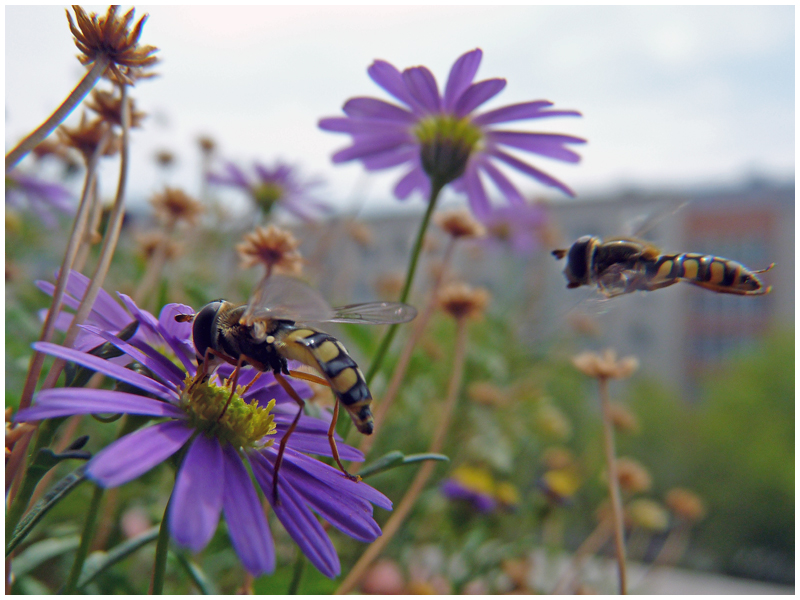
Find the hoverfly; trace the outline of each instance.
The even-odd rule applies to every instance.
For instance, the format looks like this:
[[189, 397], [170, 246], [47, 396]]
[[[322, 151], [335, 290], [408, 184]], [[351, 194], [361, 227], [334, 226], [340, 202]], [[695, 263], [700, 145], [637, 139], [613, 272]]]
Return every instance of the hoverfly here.
[[[334, 459], [345, 476], [353, 480], [360, 479], [347, 472], [340, 460], [334, 437], [334, 430], [341, 402], [359, 431], [368, 435], [373, 432], [373, 419], [370, 407], [372, 398], [363, 374], [342, 343], [332, 336], [306, 324], [327, 322], [373, 324], [398, 324], [410, 321], [418, 314], [415, 308], [407, 304], [392, 302], [374, 302], [332, 308], [317, 291], [296, 278], [274, 274], [261, 281], [246, 304], [236, 304], [223, 300], [212, 301], [194, 315], [178, 315], [175, 320], [186, 321], [193, 320], [192, 335], [197, 354], [199, 378], [207, 378], [223, 363], [235, 365], [231, 380], [232, 397], [241, 367], [252, 366], [260, 373], [272, 371], [276, 380], [299, 406], [298, 413], [280, 443], [273, 482], [273, 496], [277, 500], [278, 474], [288, 438], [294, 430], [304, 409], [305, 403], [285, 379], [284, 374], [331, 387], [336, 400], [328, 436]], [[288, 369], [288, 360], [295, 360], [318, 371], [322, 377]], [[227, 403], [220, 414], [220, 419], [227, 409]]]
[[568, 249], [553, 249], [552, 253], [557, 259], [568, 258], [563, 272], [568, 282], [567, 288], [596, 285], [600, 293], [608, 298], [637, 291], [650, 291], [666, 287], [682, 281], [716, 292], [739, 295], [762, 295], [771, 292], [771, 286], [765, 286], [756, 275], [770, 270], [774, 263], [761, 270], [750, 270], [738, 262], [717, 256], [694, 253], [664, 254], [650, 243], [632, 238], [619, 238], [606, 241], [594, 236], [582, 236]]

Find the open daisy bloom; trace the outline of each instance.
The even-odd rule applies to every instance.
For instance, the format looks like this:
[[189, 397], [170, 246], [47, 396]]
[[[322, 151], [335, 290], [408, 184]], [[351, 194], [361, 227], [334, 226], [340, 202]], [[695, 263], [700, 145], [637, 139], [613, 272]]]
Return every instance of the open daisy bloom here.
[[368, 68], [368, 74], [375, 82], [400, 102], [402, 106], [374, 98], [360, 97], [349, 99], [342, 108], [347, 116], [320, 119], [319, 125], [323, 130], [351, 134], [353, 144], [332, 156], [335, 163], [359, 159], [369, 171], [404, 165], [409, 169], [393, 190], [398, 198], [405, 199], [416, 189], [429, 197], [432, 185], [436, 188], [452, 182], [456, 189], [467, 194], [473, 212], [481, 219], [489, 213], [490, 203], [480, 174], [486, 175], [512, 204], [524, 204], [521, 192], [496, 166], [500, 162], [572, 197], [573, 191], [558, 180], [507, 152], [506, 148], [512, 148], [575, 164], [580, 156], [566, 147], [570, 144], [583, 144], [586, 140], [568, 135], [500, 130], [495, 125], [514, 121], [561, 116], [581, 116], [575, 110], [551, 110], [552, 102], [542, 100], [515, 104], [478, 114], [473, 111], [502, 91], [506, 84], [504, 79], [489, 79], [473, 83], [483, 52], [477, 48], [462, 55], [453, 65], [442, 95], [432, 73], [424, 66], [409, 68], [401, 72], [388, 62], [377, 60]]
[[[196, 552], [208, 545], [223, 512], [232, 544], [245, 568], [254, 576], [269, 573], [275, 569], [275, 549], [263, 508], [247, 465], [281, 523], [308, 558], [325, 576], [334, 577], [341, 571], [337, 552], [314, 513], [356, 540], [371, 542], [382, 533], [372, 516], [373, 504], [390, 510], [392, 502], [367, 484], [348, 480], [341, 472], [305, 454], [331, 455], [327, 434], [328, 422], [303, 415], [288, 441], [279, 474], [279, 497], [276, 503], [272, 493], [278, 447], [296, 414], [297, 406], [268, 373], [254, 381], [253, 370], [242, 372], [235, 394], [218, 377], [198, 378], [193, 349], [185, 344], [192, 324], [173, 322], [173, 331], [166, 331], [165, 324], [142, 312], [132, 302], [126, 306], [137, 320], [160, 335], [158, 344], [127, 343], [101, 327], [87, 325], [84, 329], [119, 348], [129, 359], [144, 367], [146, 375], [88, 353], [50, 343], [36, 343], [35, 349], [102, 373], [138, 391], [74, 388], [49, 389], [39, 393], [33, 406], [18, 413], [16, 421], [31, 421], [79, 414], [118, 413], [148, 416], [158, 421], [123, 437], [96, 454], [86, 466], [87, 477], [102, 487], [113, 487], [129, 482], [176, 454], [182, 457], [166, 517], [170, 534], [176, 542]], [[338, 446], [342, 460], [364, 460], [360, 452], [340, 442]], [[161, 314], [173, 315], [192, 310], [180, 305], [167, 305]], [[296, 388], [301, 396], [310, 397], [310, 390], [303, 385]]]

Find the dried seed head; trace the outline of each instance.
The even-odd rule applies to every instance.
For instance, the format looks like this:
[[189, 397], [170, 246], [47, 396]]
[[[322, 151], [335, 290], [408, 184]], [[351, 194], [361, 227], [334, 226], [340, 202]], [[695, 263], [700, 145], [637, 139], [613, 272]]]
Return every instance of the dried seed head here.
[[485, 236], [486, 232], [486, 228], [472, 216], [468, 210], [464, 209], [455, 209], [438, 213], [434, 218], [437, 225], [454, 238], [479, 238]]
[[347, 225], [347, 231], [351, 238], [360, 246], [364, 248], [368, 248], [374, 246], [374, 235], [371, 229], [364, 223], [357, 221], [350, 221]]
[[456, 319], [470, 318], [474, 319], [481, 318], [490, 300], [490, 293], [484, 288], [473, 288], [465, 283], [455, 282], [444, 285], [438, 293], [438, 302], [442, 309]]
[[630, 458], [625, 457], [617, 459], [617, 472], [620, 489], [625, 492], [633, 494], [649, 490], [652, 484], [652, 480], [650, 475], [646, 468], [637, 461]]
[[289, 231], [270, 225], [266, 227], [259, 227], [244, 236], [244, 241], [238, 244], [236, 248], [242, 260], [242, 267], [247, 268], [259, 264], [265, 265], [269, 273], [275, 271], [291, 275], [300, 275], [302, 271], [303, 260], [298, 248], [300, 243]]
[[158, 166], [165, 169], [169, 168], [175, 164], [176, 160], [174, 153], [168, 150], [164, 149], [165, 150], [159, 150], [155, 155], [155, 159]]
[[200, 147], [201, 151], [205, 154], [209, 154], [213, 153], [216, 148], [216, 143], [212, 137], [203, 135], [205, 136], [198, 137], [197, 141]]
[[569, 315], [568, 319], [568, 323], [572, 330], [580, 335], [590, 337], [597, 337], [600, 335], [601, 331], [598, 321], [586, 314], [582, 313], [577, 313]]
[[544, 450], [542, 457], [542, 462], [547, 469], [552, 470], [559, 470], [567, 468], [575, 464], [575, 459], [574, 454], [567, 448], [562, 446], [550, 446]]
[[638, 433], [640, 428], [638, 418], [627, 407], [620, 403], [612, 401], [609, 405], [610, 414], [612, 423], [617, 431], [629, 433]]
[[623, 379], [630, 377], [637, 369], [639, 364], [638, 359], [632, 356], [617, 360], [616, 353], [613, 349], [605, 349], [601, 355], [594, 352], [584, 352], [573, 357], [572, 361], [575, 367], [586, 375], [600, 379], [606, 379], [610, 378]]
[[680, 488], [674, 488], [668, 492], [665, 501], [668, 508], [679, 518], [689, 522], [695, 522], [701, 520], [705, 515], [705, 506], [699, 496], [688, 490]]
[[167, 223], [176, 223], [180, 221], [184, 221], [192, 225], [196, 223], [203, 210], [202, 204], [189, 196], [181, 190], [173, 188], [165, 187], [164, 193], [153, 195], [150, 201], [157, 215]]
[[669, 515], [662, 505], [655, 501], [650, 499], [641, 498], [632, 501], [626, 508], [627, 515], [632, 524], [652, 532], [662, 532], [667, 530], [669, 525]]
[[108, 132], [110, 139], [106, 145], [103, 156], [113, 156], [121, 149], [121, 139], [111, 131], [111, 125], [104, 120], [99, 118], [89, 122], [86, 113], [82, 113], [80, 124], [74, 128], [70, 128], [64, 125], [60, 126], [57, 131], [57, 135], [62, 144], [75, 149], [79, 151], [87, 163], [92, 157], [101, 141]]
[[151, 46], [139, 46], [138, 41], [148, 15], [144, 15], [132, 29], [128, 29], [134, 17], [134, 8], [121, 17], [117, 17], [118, 6], [110, 5], [105, 16], [99, 16], [95, 13], [88, 14], [79, 6], [73, 5], [76, 24], [67, 10], [67, 15], [71, 32], [74, 36], [76, 45], [81, 52], [77, 59], [84, 65], [89, 65], [102, 56], [107, 57], [110, 62], [108, 70], [117, 80], [132, 85], [134, 80], [143, 76], [142, 70], [151, 66], [159, 60], [153, 54], [158, 50]]
[[160, 232], [152, 231], [139, 234], [136, 237], [139, 252], [145, 259], [150, 260], [153, 256], [157, 248], [165, 243], [165, 256], [167, 260], [172, 260], [182, 254], [183, 248], [181, 244], [166, 236]]
[[380, 298], [390, 300], [394, 300], [398, 298], [403, 288], [405, 278], [403, 274], [395, 272], [396, 273], [388, 273], [378, 276], [375, 283], [376, 290]]
[[472, 402], [487, 406], [506, 406], [509, 402], [508, 395], [499, 387], [488, 381], [472, 382], [467, 388], [467, 395]]
[[[111, 92], [96, 89], [93, 90], [91, 98], [87, 101], [86, 106], [98, 114], [104, 120], [113, 125], [122, 127], [122, 103], [121, 99]], [[136, 110], [132, 99], [129, 99], [130, 117], [130, 128], [137, 128], [141, 126], [141, 122], [147, 114]]]

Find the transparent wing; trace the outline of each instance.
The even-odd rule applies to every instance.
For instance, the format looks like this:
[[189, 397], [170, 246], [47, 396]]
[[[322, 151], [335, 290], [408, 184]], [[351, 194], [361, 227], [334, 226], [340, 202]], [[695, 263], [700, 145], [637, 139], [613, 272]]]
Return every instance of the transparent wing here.
[[643, 239], [650, 236], [648, 234], [663, 221], [672, 217], [677, 213], [685, 208], [692, 201], [685, 201], [677, 204], [673, 201], [669, 202], [660, 202], [651, 210], [645, 214], [639, 213], [633, 216], [624, 219], [623, 229], [622, 227], [623, 236], [636, 239]]
[[387, 324], [404, 323], [412, 320], [418, 314], [415, 308], [406, 304], [390, 302], [375, 302], [332, 308], [317, 290], [300, 280], [292, 277], [274, 274], [258, 285], [248, 303], [248, 307], [242, 318], [242, 323], [250, 325], [260, 319], [283, 319], [298, 322], [327, 322], [377, 324]]

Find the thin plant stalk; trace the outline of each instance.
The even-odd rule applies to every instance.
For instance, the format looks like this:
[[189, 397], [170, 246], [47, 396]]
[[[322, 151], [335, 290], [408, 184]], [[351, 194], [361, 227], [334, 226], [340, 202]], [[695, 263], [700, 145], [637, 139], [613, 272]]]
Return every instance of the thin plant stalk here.
[[155, 555], [153, 574], [151, 583], [150, 594], [159, 595], [163, 594], [163, 590], [169, 542], [168, 519], [169, 508], [172, 498], [170, 495], [170, 499], [167, 503], [159, 530]]
[[376, 404], [376, 409], [373, 416], [375, 432], [372, 436], [362, 436], [359, 449], [364, 455], [368, 454], [374, 444], [387, 413], [396, 398], [410, 362], [414, 348], [421, 338], [437, 304], [437, 293], [450, 262], [457, 237], [451, 237], [446, 248], [442, 261], [442, 267], [434, 280], [429, 299], [422, 313], [415, 319], [412, 332], [405, 344], [386, 390], [380, 402]]
[[[97, 265], [88, 286], [65, 337], [64, 346], [70, 347], [78, 335], [78, 325], [84, 322], [92, 308], [100, 288], [103, 284], [108, 271], [118, 242], [125, 210], [125, 190], [127, 178], [129, 154], [130, 105], [127, 94], [127, 85], [121, 84], [122, 123], [122, 138], [120, 172], [116, 197], [105, 234]], [[66, 362], [62, 359], [56, 359], [43, 385], [43, 390], [54, 386]]]
[[573, 579], [573, 574], [577, 574], [584, 561], [590, 556], [596, 553], [606, 542], [612, 534], [613, 525], [609, 519], [604, 518], [599, 521], [597, 526], [594, 530], [583, 542], [574, 553], [570, 562], [566, 570], [559, 579], [552, 593], [554, 594], [566, 594]]
[[[431, 193], [426, 211], [417, 234], [412, 250], [404, 285], [398, 302], [406, 302], [409, 296], [425, 235], [443, 184], [431, 183]], [[398, 325], [396, 324], [389, 327], [384, 336], [365, 376], [365, 381], [369, 384], [380, 369], [386, 353], [396, 333]]]
[[77, 584], [90, 548], [96, 527], [100, 504], [105, 490], [96, 484], [86, 517], [80, 543], [68, 578], [64, 588], [64, 594], [74, 594], [77, 588]]
[[95, 178], [92, 190], [92, 204], [88, 227], [83, 237], [73, 268], [75, 270], [81, 272], [86, 264], [92, 246], [100, 240], [100, 235], [99, 231], [102, 214], [102, 202], [98, 194], [98, 188], [97, 179]]
[[133, 295], [133, 299], [136, 304], [140, 306], [157, 282], [161, 275], [167, 260], [170, 238], [174, 232], [176, 224], [176, 219], [170, 219], [163, 229], [162, 237], [155, 249], [152, 256], [148, 262], [145, 272], [136, 290]]
[[34, 148], [52, 133], [54, 129], [64, 121], [67, 117], [92, 89], [103, 74], [110, 63], [108, 56], [100, 54], [92, 67], [65, 100], [47, 120], [25, 138], [5, 156], [5, 168], [7, 172], [11, 169]]
[[622, 502], [620, 492], [616, 457], [615, 453], [613, 423], [608, 388], [608, 377], [598, 377], [604, 436], [604, 447], [608, 476], [609, 494], [612, 507], [612, 515], [614, 530], [615, 551], [618, 565], [618, 573], [620, 594], [627, 594], [627, 588], [626, 565]]
[[[433, 472], [436, 465], [433, 461], [426, 461], [420, 468], [410, 486], [382, 530], [382, 535], [367, 548], [343, 582], [335, 592], [337, 594], [346, 594], [353, 590], [362, 578], [367, 570], [388, 544], [406, 519]], [[462, 317], [455, 322], [457, 327], [453, 368], [448, 386], [447, 396], [442, 409], [442, 413], [429, 449], [428, 453], [439, 453], [442, 448], [453, 416], [462, 382], [466, 356], [467, 336], [466, 319]]]

